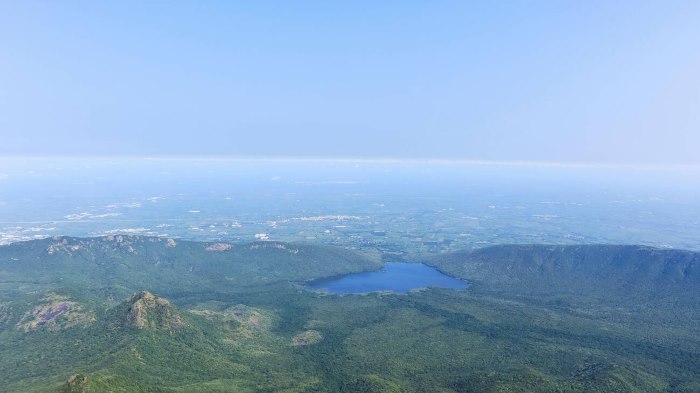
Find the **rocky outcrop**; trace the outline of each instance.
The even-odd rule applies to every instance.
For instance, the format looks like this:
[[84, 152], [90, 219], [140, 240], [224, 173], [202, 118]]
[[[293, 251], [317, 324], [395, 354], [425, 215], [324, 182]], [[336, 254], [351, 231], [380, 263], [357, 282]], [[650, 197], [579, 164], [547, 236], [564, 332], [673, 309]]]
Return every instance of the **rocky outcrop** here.
[[292, 339], [292, 346], [299, 346], [312, 345], [320, 342], [323, 338], [320, 332], [315, 330], [308, 330], [294, 336]]
[[207, 252], [208, 251], [220, 252], [230, 250], [232, 247], [232, 245], [227, 243], [214, 243], [209, 245], [205, 248]]
[[21, 319], [16, 325], [17, 328], [27, 332], [42, 328], [52, 331], [56, 331], [70, 328], [78, 326], [85, 326], [95, 322], [95, 316], [93, 312], [84, 309], [82, 305], [64, 296], [53, 293], [49, 293], [42, 298], [32, 309], [24, 314]]
[[147, 291], [140, 291], [133, 295], [129, 302], [129, 306], [127, 319], [129, 324], [139, 329], [156, 329], [171, 332], [178, 330], [186, 325], [185, 321], [175, 308], [166, 299], [158, 297]]

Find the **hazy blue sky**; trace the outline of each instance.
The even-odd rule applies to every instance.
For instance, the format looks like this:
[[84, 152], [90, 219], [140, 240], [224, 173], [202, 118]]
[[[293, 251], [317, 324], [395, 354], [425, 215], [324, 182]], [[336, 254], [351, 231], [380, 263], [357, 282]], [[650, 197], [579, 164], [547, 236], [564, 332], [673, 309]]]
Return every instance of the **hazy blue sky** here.
[[587, 161], [659, 163], [700, 163], [700, 1], [385, 1], [258, 1], [40, 2], [0, 1], [0, 154], [266, 155], [275, 156], [428, 157], [498, 160]]

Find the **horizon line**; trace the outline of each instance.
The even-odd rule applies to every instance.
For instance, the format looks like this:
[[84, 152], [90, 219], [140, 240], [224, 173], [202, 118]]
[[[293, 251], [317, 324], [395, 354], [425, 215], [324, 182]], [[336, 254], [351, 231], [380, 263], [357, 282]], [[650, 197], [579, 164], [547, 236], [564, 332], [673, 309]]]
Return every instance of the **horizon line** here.
[[7, 155], [0, 157], [0, 162], [12, 160], [39, 160], [43, 159], [70, 160], [137, 160], [156, 161], [160, 160], [225, 161], [292, 162], [327, 162], [377, 164], [422, 164], [445, 165], [470, 165], [493, 166], [567, 168], [600, 168], [623, 169], [658, 170], [700, 170], [700, 163], [635, 163], [613, 162], [576, 161], [500, 160], [428, 157], [424, 158], [399, 157], [317, 156], [249, 155], [167, 155], [62, 155], [46, 154], [48, 155]]

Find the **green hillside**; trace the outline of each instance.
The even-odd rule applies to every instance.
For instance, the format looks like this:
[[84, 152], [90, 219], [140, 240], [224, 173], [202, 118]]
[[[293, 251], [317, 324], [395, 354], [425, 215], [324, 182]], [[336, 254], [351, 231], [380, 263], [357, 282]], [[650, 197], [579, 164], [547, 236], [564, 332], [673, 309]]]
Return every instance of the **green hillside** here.
[[507, 392], [696, 392], [700, 390], [700, 327], [698, 302], [697, 253], [632, 246], [502, 246], [438, 256], [426, 262], [473, 283], [468, 290], [429, 289], [404, 295], [380, 293], [345, 296], [327, 295], [304, 290], [298, 281], [381, 267], [380, 256], [335, 248], [267, 242], [234, 245], [136, 237], [80, 239], [61, 237], [0, 246], [0, 379], [2, 392]]
[[599, 245], [565, 246], [533, 245], [501, 245], [470, 251], [463, 251], [432, 258], [432, 263], [453, 275], [470, 280], [474, 285], [492, 290], [508, 290], [531, 293], [550, 293], [554, 292], [591, 293], [602, 291], [624, 294], [675, 295], [700, 290], [700, 253], [680, 250], [664, 250], [641, 246]]
[[230, 292], [246, 287], [263, 285], [283, 281], [300, 281], [360, 271], [380, 269], [380, 255], [323, 246], [266, 242], [237, 245], [225, 243], [206, 243], [138, 236], [110, 236], [99, 238], [80, 238], [60, 237], [12, 244], [0, 248], [0, 291], [15, 292], [18, 287], [25, 290], [62, 287], [80, 291], [88, 291], [92, 295], [119, 299], [144, 288], [164, 294], [207, 291]]

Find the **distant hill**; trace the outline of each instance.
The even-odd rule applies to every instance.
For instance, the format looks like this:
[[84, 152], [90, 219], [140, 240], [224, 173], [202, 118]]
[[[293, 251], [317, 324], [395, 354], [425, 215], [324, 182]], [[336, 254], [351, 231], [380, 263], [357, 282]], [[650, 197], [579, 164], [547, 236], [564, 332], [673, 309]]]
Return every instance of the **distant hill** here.
[[16, 243], [0, 247], [0, 290], [21, 286], [38, 288], [61, 286], [118, 299], [145, 288], [161, 294], [209, 291], [229, 292], [235, 289], [284, 281], [299, 281], [380, 268], [382, 258], [377, 254], [318, 245], [292, 244], [277, 242], [258, 242], [246, 244], [208, 243], [139, 236], [110, 236], [93, 238], [57, 237]]
[[499, 245], [470, 251], [461, 251], [433, 257], [428, 262], [447, 273], [470, 281], [475, 289], [482, 291], [501, 291], [524, 294], [552, 294], [556, 293], [597, 295], [602, 297], [632, 295], [644, 298], [682, 297], [688, 295], [695, 299], [700, 290], [700, 253], [696, 252], [627, 245]]

